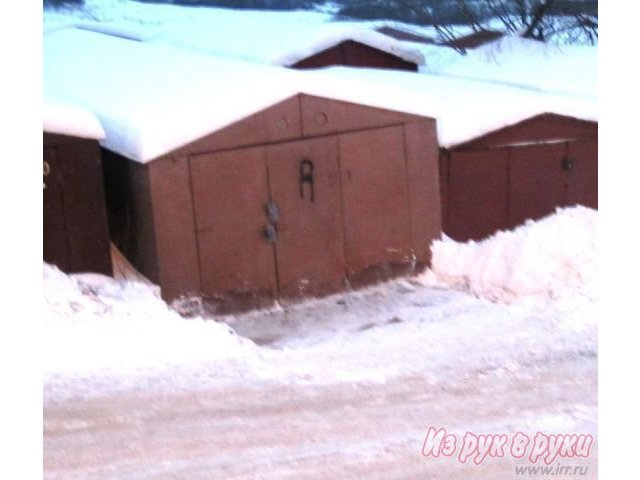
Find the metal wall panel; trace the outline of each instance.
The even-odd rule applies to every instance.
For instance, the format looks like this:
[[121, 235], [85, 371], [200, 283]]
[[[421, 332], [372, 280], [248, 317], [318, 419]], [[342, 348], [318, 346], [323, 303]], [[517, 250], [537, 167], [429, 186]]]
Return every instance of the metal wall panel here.
[[408, 181], [409, 199], [411, 219], [412, 246], [417, 263], [422, 265], [430, 263], [431, 253], [430, 247], [432, 240], [439, 237], [442, 231], [442, 218], [440, 209], [441, 199], [439, 184], [439, 154], [435, 121], [431, 120], [404, 125], [406, 160], [406, 172]]
[[554, 212], [556, 207], [565, 205], [567, 185], [569, 178], [569, 172], [562, 166], [566, 155], [566, 146], [563, 142], [558, 144], [536, 145], [510, 148], [510, 161], [509, 228], [513, 228], [523, 223], [528, 219], [537, 219]]
[[43, 148], [44, 181], [43, 200], [43, 257], [44, 261], [57, 266], [64, 271], [69, 271], [70, 267], [69, 254], [69, 249], [67, 238], [63, 193], [63, 180], [62, 171], [57, 158], [55, 148]]
[[94, 272], [112, 276], [112, 270], [103, 181], [99, 149], [97, 141], [52, 134], [44, 134], [44, 143], [50, 146], [43, 148], [44, 160], [49, 166], [49, 173], [45, 178], [45, 182], [48, 186], [43, 193], [44, 201], [43, 208], [44, 220], [43, 257], [45, 261], [56, 264], [60, 268], [68, 273], [83, 272]]
[[77, 143], [60, 145], [58, 149], [58, 155], [63, 160], [64, 180], [64, 192], [66, 224], [70, 256], [70, 272], [95, 272], [107, 275], [112, 275], [109, 238], [101, 162], [98, 143], [94, 141], [81, 141]]
[[300, 96], [302, 115], [302, 127], [304, 136], [309, 137], [369, 129], [402, 124], [409, 121], [420, 121], [424, 118], [397, 112], [373, 108], [351, 103], [325, 99], [304, 94]]
[[344, 65], [344, 54], [340, 45], [327, 49], [303, 59], [290, 66], [290, 68], [303, 69], [312, 69], [335, 65]]
[[323, 294], [340, 290], [345, 286], [345, 265], [337, 138], [333, 136], [310, 140], [285, 143], [267, 148], [267, 161], [271, 198], [277, 210], [273, 223], [277, 230], [275, 245], [277, 254], [277, 269], [281, 296], [291, 298]]
[[210, 134], [205, 136], [164, 155], [163, 157], [173, 157], [190, 156], [210, 153], [216, 151], [250, 147], [300, 138], [301, 134], [301, 126], [299, 96], [295, 95], [289, 98], [244, 118]]
[[572, 205], [579, 204], [596, 209], [598, 208], [598, 144], [596, 140], [590, 141], [572, 142], [568, 144], [568, 157], [572, 163], [571, 177], [569, 182], [567, 194], [567, 205]]
[[189, 161], [186, 156], [176, 158], [166, 158], [156, 161], [149, 165], [149, 179], [152, 195], [153, 216], [156, 236], [155, 241], [158, 258], [160, 283], [166, 285], [162, 292], [165, 298], [174, 298], [182, 294], [200, 293], [201, 289], [199, 271], [199, 262], [197, 252], [197, 237], [195, 228], [190, 179]]
[[415, 63], [406, 61], [396, 56], [354, 41], [346, 41], [342, 45], [345, 66], [385, 69], [390, 69], [410, 71], [416, 72], [419, 66]]
[[[367, 270], [373, 271], [387, 266], [389, 275], [395, 267], [403, 267], [412, 264], [409, 201], [404, 147], [403, 126], [397, 126], [340, 135], [339, 140], [347, 263], [350, 280], [367, 282], [378, 280], [377, 274], [367, 280]], [[382, 277], [387, 276], [385, 271], [380, 270]]]
[[194, 206], [198, 243], [202, 291], [205, 295], [216, 296], [225, 293], [248, 297], [255, 296], [269, 296], [275, 298], [277, 294], [277, 286], [273, 245], [266, 241], [263, 230], [266, 222], [265, 206], [269, 197], [267, 172], [265, 167], [264, 146], [190, 157]]
[[452, 152], [444, 167], [444, 180], [447, 184], [447, 200], [445, 228], [445, 234], [457, 241], [465, 241], [471, 239], [479, 240], [508, 225], [508, 200], [509, 191], [508, 168], [509, 154], [508, 149], [467, 152], [463, 151]]
[[406, 70], [409, 71], [417, 71], [418, 67], [416, 63], [406, 61], [394, 55], [388, 53], [354, 41], [346, 41], [335, 46], [301, 60], [291, 66], [291, 68], [303, 69], [316, 68], [337, 65], [374, 68]]

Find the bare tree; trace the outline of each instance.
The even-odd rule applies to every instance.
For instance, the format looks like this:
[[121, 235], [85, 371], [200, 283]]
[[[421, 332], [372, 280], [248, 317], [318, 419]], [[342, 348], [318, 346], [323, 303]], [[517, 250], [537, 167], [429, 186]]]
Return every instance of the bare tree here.
[[459, 36], [460, 29], [454, 27], [461, 25], [470, 27], [474, 32], [495, 31], [544, 41], [557, 39], [570, 43], [596, 43], [598, 36], [597, 0], [344, 0], [348, 1], [341, 13], [350, 14], [361, 12], [366, 15], [376, 9], [387, 14], [394, 11], [396, 20], [405, 21], [434, 27], [442, 43], [453, 43]]

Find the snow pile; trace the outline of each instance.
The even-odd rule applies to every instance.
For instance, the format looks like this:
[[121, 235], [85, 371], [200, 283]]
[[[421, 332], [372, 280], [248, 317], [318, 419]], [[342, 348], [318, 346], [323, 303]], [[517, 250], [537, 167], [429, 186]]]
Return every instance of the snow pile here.
[[43, 106], [43, 132], [60, 134], [84, 138], [97, 139], [104, 139], [105, 133], [98, 119], [92, 113], [74, 106], [58, 101], [49, 99], [45, 99]]
[[464, 56], [459, 56], [457, 61], [446, 64], [440, 69], [439, 74], [499, 83], [542, 91], [583, 96], [597, 99], [598, 81], [598, 47], [569, 45], [555, 45], [517, 37], [505, 37], [499, 40], [492, 42], [470, 51]]
[[462, 58], [462, 54], [456, 50], [448, 46], [438, 45], [434, 44], [420, 45], [414, 43], [423, 55], [425, 59], [424, 65], [419, 67], [420, 73], [439, 74], [447, 67], [457, 62]]
[[[114, 377], [127, 378], [135, 385], [137, 377], [148, 377], [155, 372], [163, 372], [162, 376], [171, 376], [166, 372], [178, 366], [193, 370], [204, 369], [208, 375], [216, 376], [218, 372], [213, 367], [232, 359], [250, 355], [257, 347], [251, 342], [238, 336], [229, 326], [196, 318], [187, 320], [170, 310], [157, 295], [157, 291], [144, 284], [119, 282], [99, 274], [85, 274], [67, 275], [45, 263], [43, 268], [45, 309], [44, 314], [44, 370], [45, 388], [64, 388], [66, 383], [72, 379], [76, 382], [80, 379], [78, 388], [91, 390], [91, 385], [100, 383], [100, 379]], [[208, 368], [201, 367], [203, 363], [209, 363]]]
[[596, 297], [597, 263], [597, 211], [580, 206], [557, 209], [556, 213], [535, 222], [530, 220], [513, 231], [501, 231], [486, 239], [479, 242], [458, 243], [448, 239], [434, 242], [432, 249], [432, 269], [426, 273], [426, 280], [432, 284], [448, 287], [462, 287], [481, 297], [496, 301], [511, 301], [520, 297], [543, 296], [554, 298], [573, 295], [581, 295], [591, 298]]

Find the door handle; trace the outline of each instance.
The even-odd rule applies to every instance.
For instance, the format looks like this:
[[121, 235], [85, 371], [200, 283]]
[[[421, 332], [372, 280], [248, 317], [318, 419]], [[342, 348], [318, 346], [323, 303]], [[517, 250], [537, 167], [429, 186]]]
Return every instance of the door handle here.
[[266, 211], [268, 220], [273, 224], [274, 224], [278, 223], [279, 219], [279, 210], [277, 206], [274, 201], [269, 201], [266, 205]]
[[270, 223], [268, 223], [264, 228], [263, 232], [265, 237], [269, 242], [274, 243], [277, 241], [277, 231], [275, 227], [275, 226]]
[[571, 171], [573, 168], [573, 159], [568, 156], [565, 156], [562, 161], [561, 165], [563, 170], [567, 171]]

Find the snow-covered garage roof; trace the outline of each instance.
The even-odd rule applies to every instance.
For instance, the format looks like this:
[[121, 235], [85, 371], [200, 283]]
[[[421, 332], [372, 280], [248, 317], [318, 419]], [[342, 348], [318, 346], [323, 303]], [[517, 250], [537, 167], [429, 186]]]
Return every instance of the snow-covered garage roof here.
[[597, 120], [597, 105], [595, 100], [575, 97], [546, 94], [490, 83], [397, 71], [336, 67], [314, 71], [298, 71], [217, 57], [165, 45], [131, 41], [82, 30], [61, 30], [46, 35], [44, 43], [44, 79], [45, 93], [81, 106], [93, 112], [105, 128], [104, 146], [134, 160], [146, 162], [251, 115], [298, 93], [305, 93], [375, 107], [436, 118], [440, 145], [449, 147], [542, 113], [553, 113], [589, 120]]
[[88, 109], [98, 117], [106, 132], [104, 146], [129, 158], [143, 162], [150, 160], [298, 93], [295, 81], [297, 71], [214, 57], [169, 46], [132, 41], [83, 30], [69, 29], [50, 33], [44, 36], [44, 95], [51, 95]]
[[98, 119], [90, 112], [67, 103], [52, 99], [45, 99], [43, 105], [43, 131], [49, 133], [53, 133], [83, 138], [86, 138], [99, 140], [105, 138], [105, 133]]
[[436, 118], [439, 142], [442, 147], [449, 147], [463, 143], [488, 133], [544, 113], [550, 113], [592, 121], [598, 121], [597, 99], [545, 93], [498, 84], [434, 75], [385, 70], [332, 67], [309, 74], [322, 77], [311, 83], [314, 94], [375, 107], [397, 110], [408, 113]]
[[424, 58], [419, 50], [393, 38], [370, 29], [349, 24], [309, 23], [287, 23], [283, 24], [255, 23], [248, 29], [231, 24], [220, 28], [204, 28], [194, 29], [192, 25], [179, 23], [169, 24], [152, 40], [210, 53], [280, 66], [291, 66], [302, 60], [347, 41], [354, 41], [382, 51], [417, 65], [424, 65]]
[[94, 8], [88, 18], [72, 13], [55, 21], [50, 12], [44, 17], [50, 20], [46, 30], [50, 31], [58, 26], [63, 26], [75, 21], [81, 28], [102, 31], [122, 32], [129, 37], [149, 40], [223, 56], [280, 66], [290, 66], [310, 56], [349, 40], [358, 42], [419, 65], [424, 64], [424, 57], [415, 47], [375, 31], [370, 22], [330, 22], [331, 16], [314, 12], [276, 12], [244, 10], [240, 11], [220, 8], [185, 8], [181, 6], [141, 4], [137, 2], [120, 2], [116, 8]]
[[507, 36], [470, 51], [441, 68], [437, 73], [449, 76], [503, 83], [542, 91], [593, 97], [597, 97], [598, 81], [598, 49], [592, 46], [580, 45], [556, 45], [518, 37]]

